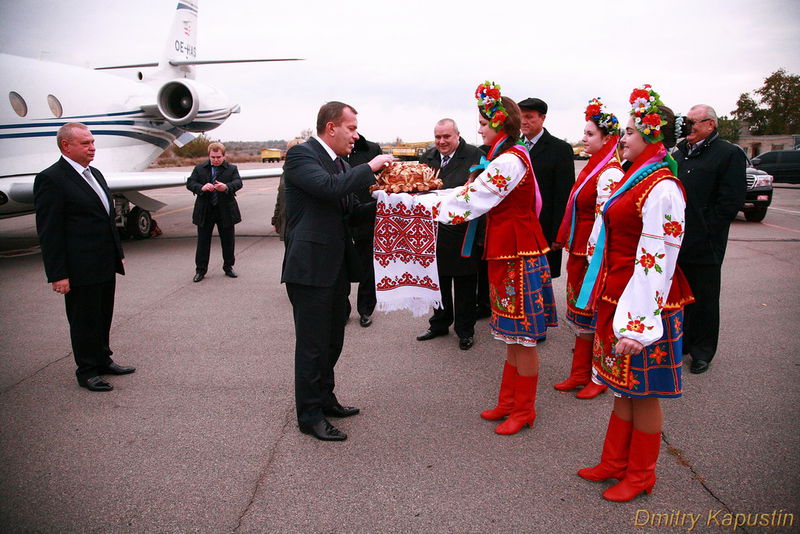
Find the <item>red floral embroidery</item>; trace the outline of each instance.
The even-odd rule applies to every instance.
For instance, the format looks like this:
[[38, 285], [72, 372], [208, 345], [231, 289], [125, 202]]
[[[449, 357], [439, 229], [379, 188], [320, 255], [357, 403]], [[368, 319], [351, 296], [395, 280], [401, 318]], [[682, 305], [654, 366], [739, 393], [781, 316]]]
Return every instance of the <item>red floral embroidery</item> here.
[[649, 269], [654, 269], [657, 273], [661, 274], [663, 271], [661, 267], [656, 260], [663, 259], [665, 255], [664, 253], [654, 255], [647, 252], [645, 248], [642, 248], [641, 250], [643, 254], [639, 258], [635, 260], [635, 263], [641, 265], [644, 269], [645, 274], [649, 274]]
[[631, 332], [640, 333], [644, 332], [645, 329], [652, 330], [654, 326], [648, 326], [643, 323], [644, 317], [633, 317], [630, 312], [627, 313], [629, 321], [625, 327], [620, 329], [619, 332], [621, 334], [627, 331]]
[[664, 215], [667, 221], [663, 226], [663, 230], [665, 235], [670, 236], [677, 238], [681, 236], [683, 232], [682, 225], [677, 221], [672, 221], [671, 216], [669, 215]]
[[497, 189], [502, 190], [507, 190], [508, 186], [508, 178], [498, 173], [493, 176], [489, 177], [491, 182]]
[[660, 365], [662, 361], [667, 355], [668, 353], [662, 349], [660, 345], [656, 345], [652, 352], [650, 356], [656, 363]]
[[465, 221], [465, 217], [469, 216], [471, 212], [470, 211], [466, 211], [463, 216], [461, 215], [454, 214], [453, 212], [449, 212], [448, 215], [451, 219], [451, 224], [455, 225], [464, 223]]

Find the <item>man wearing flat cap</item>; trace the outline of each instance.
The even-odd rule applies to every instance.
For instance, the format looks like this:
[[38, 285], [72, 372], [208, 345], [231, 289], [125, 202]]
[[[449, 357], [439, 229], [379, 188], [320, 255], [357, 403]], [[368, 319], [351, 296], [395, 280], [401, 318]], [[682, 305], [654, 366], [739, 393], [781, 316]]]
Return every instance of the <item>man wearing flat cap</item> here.
[[559, 245], [553, 246], [561, 222], [575, 177], [572, 148], [568, 143], [551, 135], [543, 125], [548, 109], [547, 103], [538, 98], [527, 98], [517, 103], [521, 109], [521, 130], [524, 142], [530, 153], [533, 168], [542, 198], [542, 207], [538, 217], [545, 237], [549, 243], [552, 250], [546, 254], [552, 278], [560, 277], [562, 253]]

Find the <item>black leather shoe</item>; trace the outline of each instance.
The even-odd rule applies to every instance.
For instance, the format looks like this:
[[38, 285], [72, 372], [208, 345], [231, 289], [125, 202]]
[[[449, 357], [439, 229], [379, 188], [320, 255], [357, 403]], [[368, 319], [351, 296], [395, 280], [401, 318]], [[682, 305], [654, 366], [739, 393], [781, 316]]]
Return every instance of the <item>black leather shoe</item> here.
[[135, 372], [135, 368], [131, 366], [123, 366], [113, 362], [111, 364], [101, 369], [100, 374], [104, 374], [119, 375], [129, 374]]
[[361, 327], [366, 327], [364, 328], [371, 326], [372, 322], [371, 316], [364, 314], [363, 313], [360, 317], [359, 323]]
[[703, 373], [707, 371], [709, 367], [709, 362], [702, 360], [694, 359], [690, 366], [690, 372], [694, 374], [699, 374]]
[[197, 283], [204, 279], [205, 275], [205, 273], [199, 272], [197, 272], [193, 278], [193, 282]]
[[229, 269], [224, 269], [224, 272], [225, 276], [232, 278], [237, 278], [238, 276], [232, 268], [227, 268]]
[[416, 338], [419, 341], [424, 341], [432, 339], [437, 337], [449, 335], [447, 330], [442, 331], [429, 329], [426, 332]]
[[91, 391], [103, 392], [108, 391], [112, 391], [113, 387], [110, 383], [98, 376], [94, 376], [86, 379], [79, 379], [78, 382], [80, 386], [85, 388]]
[[467, 350], [471, 348], [474, 344], [474, 337], [470, 336], [471, 337], [463, 337], [459, 339], [459, 348], [462, 350]]
[[343, 441], [347, 439], [347, 435], [332, 425], [324, 418], [318, 422], [308, 427], [300, 426], [300, 432], [311, 435], [320, 440], [327, 441]]
[[323, 412], [326, 417], [332, 417], [343, 418], [353, 416], [361, 412], [359, 409], [354, 407], [349, 407], [343, 406], [337, 403], [337, 404], [323, 409]]

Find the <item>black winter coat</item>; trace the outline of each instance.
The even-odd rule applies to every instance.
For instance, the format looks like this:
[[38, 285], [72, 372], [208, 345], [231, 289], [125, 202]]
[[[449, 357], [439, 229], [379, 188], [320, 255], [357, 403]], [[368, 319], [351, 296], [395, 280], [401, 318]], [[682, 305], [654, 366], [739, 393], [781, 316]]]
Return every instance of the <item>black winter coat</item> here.
[[720, 138], [716, 129], [696, 151], [687, 156], [687, 140], [679, 142], [673, 155], [678, 165], [678, 177], [686, 190], [687, 202], [685, 217], [685, 232], [679, 257], [679, 263], [705, 264], [722, 264], [725, 254], [730, 224], [744, 203], [746, 188], [746, 157], [740, 148]]

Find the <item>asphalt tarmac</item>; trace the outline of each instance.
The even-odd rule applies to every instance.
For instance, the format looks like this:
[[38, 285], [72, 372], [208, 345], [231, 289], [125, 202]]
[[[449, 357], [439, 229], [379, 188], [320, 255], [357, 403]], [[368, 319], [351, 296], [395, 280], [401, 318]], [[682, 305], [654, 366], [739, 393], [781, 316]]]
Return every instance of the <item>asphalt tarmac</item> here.
[[477, 413], [494, 405], [505, 348], [490, 337], [486, 320], [478, 321], [475, 347], [460, 351], [454, 334], [422, 343], [413, 339], [427, 328], [427, 321], [404, 312], [375, 315], [372, 327], [360, 328], [355, 313], [347, 327], [345, 348], [337, 370], [337, 392], [342, 403], [361, 407], [361, 415], [335, 422], [350, 436], [345, 443], [320, 442], [296, 430], [293, 395], [293, 328], [288, 300], [279, 280], [283, 246], [270, 226], [278, 179], [248, 180], [239, 196], [244, 221], [237, 228], [237, 280], [223, 277], [218, 239], [213, 240], [210, 274], [200, 283], [192, 283], [196, 228], [190, 224], [192, 195], [182, 187], [149, 192], [168, 205], [157, 216], [163, 236], [125, 243], [127, 276], [118, 277], [115, 316], [111, 334], [115, 361], [138, 368], [135, 374], [110, 378], [115, 391], [95, 394], [77, 386], [62, 299], [45, 281], [32, 215], [0, 222], [0, 531], [18, 533], [200, 533], [291, 532], [359, 533], [794, 532], [800, 530], [800, 436], [800, 375], [797, 308], [800, 301], [800, 188], [779, 188], [764, 223], [734, 222], [723, 272], [722, 327], [719, 351], [707, 374], [692, 375], [684, 365], [684, 396], [664, 401], [665, 425], [654, 493], [624, 504], [606, 502], [600, 494], [609, 484], [584, 482], [575, 472], [598, 461], [612, 400], [608, 393], [586, 402], [551, 388], [567, 376], [573, 335], [564, 322], [564, 276], [554, 281], [562, 323], [540, 347], [541, 365], [536, 425], [513, 436], [500, 436]]

